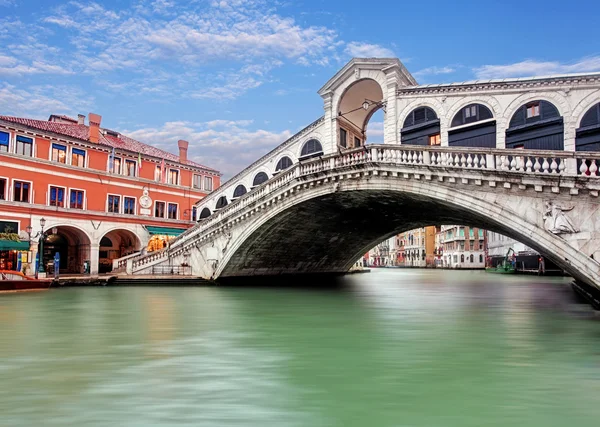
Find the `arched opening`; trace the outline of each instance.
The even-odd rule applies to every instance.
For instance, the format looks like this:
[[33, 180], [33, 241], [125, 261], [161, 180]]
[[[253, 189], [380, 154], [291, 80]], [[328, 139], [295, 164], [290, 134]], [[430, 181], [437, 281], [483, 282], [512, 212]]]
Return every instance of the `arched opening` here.
[[383, 109], [377, 109], [371, 116], [366, 126], [365, 133], [365, 143], [374, 144], [384, 144], [384, 123], [385, 115]]
[[100, 240], [99, 247], [99, 260], [98, 273], [107, 273], [112, 271], [112, 267], [113, 260], [132, 254], [141, 250], [141, 242], [137, 235], [129, 230], [121, 229], [108, 231]]
[[[597, 275], [589, 264], [589, 255], [572, 247], [568, 242], [521, 217], [515, 217], [510, 211], [475, 195], [463, 194], [457, 199], [457, 194], [448, 194], [434, 182], [413, 182], [414, 186], [408, 187], [401, 183], [391, 189], [389, 178], [372, 177], [360, 190], [350, 189], [336, 192], [333, 183], [328, 191], [306, 192], [289, 204], [280, 204], [262, 218], [258, 217], [245, 229], [243, 237], [232, 242], [230, 249], [217, 270], [216, 277], [247, 276], [265, 274], [345, 272], [368, 251], [382, 241], [406, 231], [435, 224], [464, 224], [471, 228], [501, 233], [529, 246], [584, 283], [595, 284]], [[444, 253], [444, 257], [453, 256], [447, 263], [460, 263], [460, 253]], [[414, 257], [413, 248], [405, 247], [407, 256]], [[474, 241], [484, 241], [484, 237], [474, 233]], [[273, 247], [284, 247], [285, 251], [272, 251]], [[377, 212], [377, 221], [373, 220], [372, 212]]]
[[600, 103], [593, 105], [584, 115], [579, 127], [576, 131], [576, 151], [600, 151]]
[[449, 140], [449, 146], [472, 147], [479, 147], [496, 148], [496, 123], [493, 119], [493, 115], [490, 109], [481, 104], [471, 104], [462, 108], [453, 118], [448, 134]]
[[563, 118], [559, 113], [558, 109], [550, 102], [542, 100], [537, 100], [524, 104], [519, 107], [510, 120], [509, 127], [506, 131], [506, 148], [517, 148], [543, 150], [564, 150], [564, 129]]
[[301, 150], [300, 156], [300, 160], [305, 160], [309, 158], [319, 156], [323, 154], [322, 144], [316, 139], [311, 139], [305, 142]]
[[413, 145], [428, 145], [433, 146], [441, 144], [440, 125], [440, 121], [436, 113], [432, 108], [425, 107], [419, 107], [410, 112], [404, 121], [401, 131], [401, 143]]
[[240, 184], [235, 189], [233, 195], [233, 199], [238, 198], [242, 196], [247, 193], [247, 191], [244, 185]]
[[267, 174], [264, 172], [258, 172], [260, 173], [256, 174], [253, 180], [253, 187], [259, 186], [266, 182], [269, 179]]
[[278, 162], [276, 166], [276, 172], [278, 172], [286, 169], [292, 166], [293, 162], [292, 161], [289, 157], [285, 156], [278, 161]]
[[208, 218], [211, 214], [211, 210], [205, 207], [206, 208], [203, 208], [200, 214], [200, 215], [199, 219], [203, 219]]
[[54, 274], [54, 260], [57, 252], [59, 256], [59, 272], [62, 274], [78, 274], [83, 273], [84, 262], [90, 260], [90, 240], [86, 233], [74, 227], [68, 226], [56, 226], [50, 228], [44, 240], [43, 253], [41, 256], [41, 262], [43, 262], [46, 272], [50, 275]]
[[364, 146], [367, 142], [366, 127], [374, 113], [383, 107], [383, 92], [381, 87], [377, 81], [368, 78], [357, 81], [347, 88], [340, 99], [337, 110], [337, 143], [338, 149], [346, 149]]
[[228, 205], [228, 202], [226, 196], [222, 195], [224, 196], [219, 197], [219, 199], [218, 199], [215, 207], [215, 211], [223, 208]]

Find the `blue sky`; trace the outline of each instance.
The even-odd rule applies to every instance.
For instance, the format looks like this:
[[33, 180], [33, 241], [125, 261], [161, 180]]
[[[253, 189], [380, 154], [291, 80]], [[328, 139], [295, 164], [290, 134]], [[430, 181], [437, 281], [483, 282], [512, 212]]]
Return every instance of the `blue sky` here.
[[[323, 106], [316, 91], [353, 56], [397, 56], [421, 84], [572, 72], [600, 71], [600, 45], [597, 34], [600, 11], [599, 1], [493, 1], [406, 2], [399, 0], [360, 1], [320, 0], [280, 1], [244, 0], [111, 0], [97, 2], [50, 0], [0, 0], [0, 114], [46, 119], [50, 113], [71, 114], [95, 112], [104, 116], [102, 125], [176, 153], [176, 140], [190, 140], [190, 156], [230, 176], [321, 115]], [[380, 115], [370, 124], [371, 142], [381, 134]]]

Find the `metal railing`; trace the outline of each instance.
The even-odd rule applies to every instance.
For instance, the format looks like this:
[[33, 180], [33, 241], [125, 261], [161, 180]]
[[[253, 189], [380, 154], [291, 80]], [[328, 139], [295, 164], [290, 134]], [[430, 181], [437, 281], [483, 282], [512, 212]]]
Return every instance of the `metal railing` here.
[[156, 265], [151, 267], [151, 271], [153, 275], [175, 275], [192, 276], [192, 270], [191, 266], [184, 266], [162, 265]]

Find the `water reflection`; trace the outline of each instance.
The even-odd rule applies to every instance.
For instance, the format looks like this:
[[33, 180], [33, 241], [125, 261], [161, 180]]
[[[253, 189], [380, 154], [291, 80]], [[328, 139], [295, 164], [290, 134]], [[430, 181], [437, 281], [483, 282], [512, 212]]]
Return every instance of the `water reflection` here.
[[382, 270], [346, 278], [344, 288], [323, 290], [240, 288], [129, 288], [63, 289], [40, 294], [0, 295], [0, 357], [0, 425], [129, 425], [152, 426], [207, 425], [413, 426], [558, 425], [596, 426], [600, 413], [600, 353], [598, 325], [588, 307], [575, 304], [564, 279], [489, 276], [479, 272], [451, 272], [404, 270]]

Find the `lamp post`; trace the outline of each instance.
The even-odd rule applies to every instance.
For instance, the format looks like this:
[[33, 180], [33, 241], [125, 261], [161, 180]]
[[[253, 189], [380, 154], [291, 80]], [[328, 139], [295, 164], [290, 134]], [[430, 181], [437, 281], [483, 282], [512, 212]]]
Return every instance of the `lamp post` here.
[[45, 273], [46, 275], [43, 259], [44, 239], [45, 237], [44, 232], [44, 228], [46, 221], [43, 217], [40, 219], [40, 223], [41, 229], [40, 236], [38, 241], [38, 245], [39, 263], [37, 273], [38, 271], [38, 277], [40, 276], [45, 277]]

